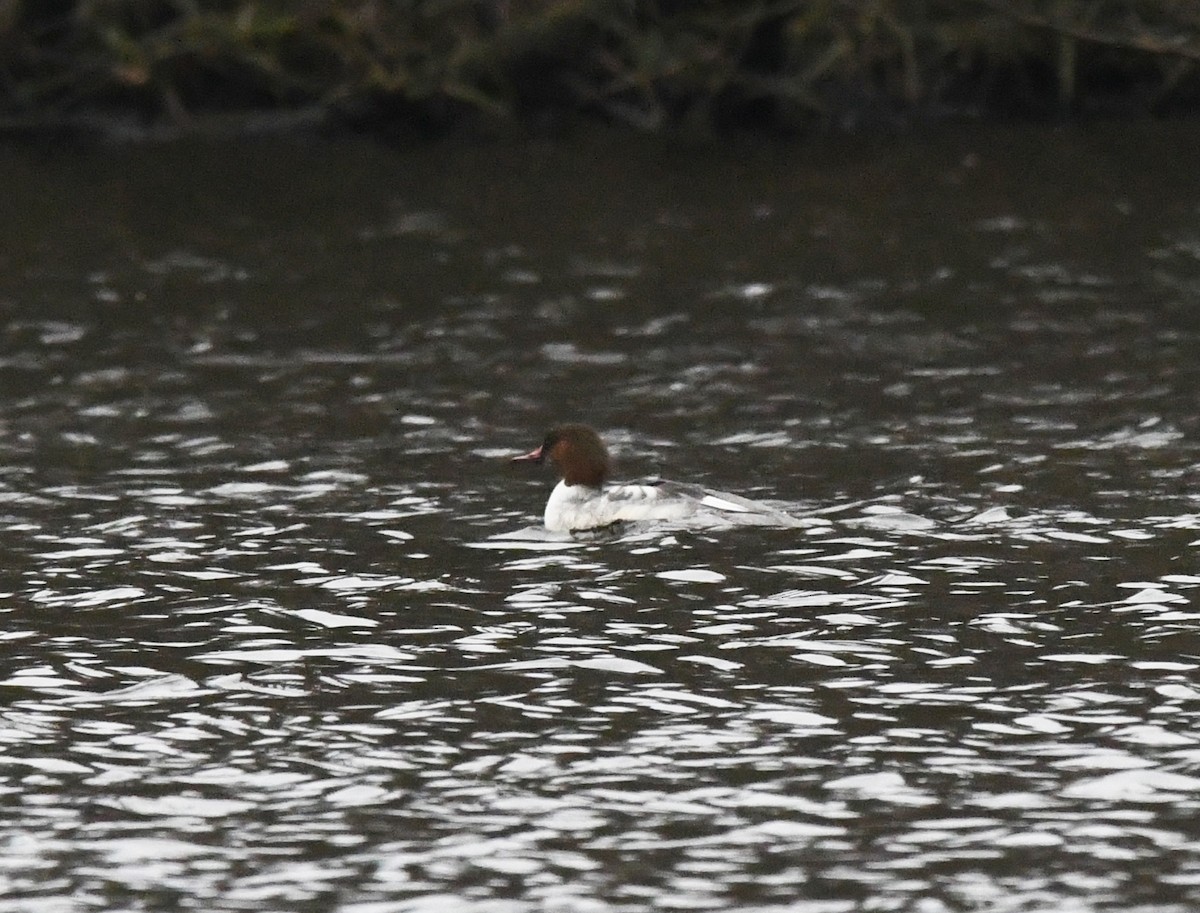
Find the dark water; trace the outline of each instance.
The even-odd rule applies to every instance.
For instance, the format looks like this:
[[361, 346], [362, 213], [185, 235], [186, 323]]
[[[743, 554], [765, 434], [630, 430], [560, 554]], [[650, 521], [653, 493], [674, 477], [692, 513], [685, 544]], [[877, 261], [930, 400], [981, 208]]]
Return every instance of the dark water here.
[[[586, 137], [557, 147], [492, 145], [391, 152], [351, 143], [0, 152], [8, 203], [0, 213], [0, 686], [0, 910], [513, 911], [1187, 911], [1200, 907], [1199, 450], [1200, 175], [1195, 124], [1085, 131], [960, 130], [946, 135], [719, 152]], [[552, 479], [507, 462], [559, 419], [587, 420], [607, 433], [627, 476], [659, 473], [788, 503], [805, 529], [690, 530], [648, 527], [572, 544], [493, 538], [536, 526]]]

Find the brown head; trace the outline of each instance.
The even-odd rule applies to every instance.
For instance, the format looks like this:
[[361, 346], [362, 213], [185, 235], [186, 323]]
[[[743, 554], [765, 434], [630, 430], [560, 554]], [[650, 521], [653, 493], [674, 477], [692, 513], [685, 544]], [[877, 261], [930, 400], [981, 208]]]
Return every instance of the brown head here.
[[611, 465], [607, 449], [596, 432], [588, 426], [581, 424], [563, 424], [555, 427], [548, 431], [539, 447], [527, 454], [517, 457], [512, 461], [525, 461], [541, 464], [548, 458], [557, 468], [564, 482], [569, 485], [601, 486], [606, 479]]

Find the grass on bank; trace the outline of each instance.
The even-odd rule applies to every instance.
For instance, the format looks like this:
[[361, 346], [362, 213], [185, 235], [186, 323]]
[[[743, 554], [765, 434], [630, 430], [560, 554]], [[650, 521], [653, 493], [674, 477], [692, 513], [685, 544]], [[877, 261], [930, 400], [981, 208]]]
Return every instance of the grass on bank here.
[[327, 124], [443, 127], [471, 119], [539, 126], [575, 116], [602, 118], [646, 130], [682, 128], [706, 131], [745, 126], [788, 130], [968, 113], [1039, 116], [1076, 112], [1155, 113], [1196, 110], [1200, 103], [1200, 3], [1190, 0], [556, 0], [0, 0], [0, 117], [12, 128], [101, 115], [185, 127], [227, 113]]

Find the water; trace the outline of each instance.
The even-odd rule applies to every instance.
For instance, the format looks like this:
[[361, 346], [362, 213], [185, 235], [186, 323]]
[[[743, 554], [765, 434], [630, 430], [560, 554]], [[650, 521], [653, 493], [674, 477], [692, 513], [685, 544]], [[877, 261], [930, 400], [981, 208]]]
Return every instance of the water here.
[[[1195, 305], [1200, 269], [1194, 125], [1083, 131], [957, 129], [942, 136], [719, 152], [586, 137], [557, 147], [490, 145], [397, 152], [349, 143], [0, 153], [8, 195], [0, 264], [1, 743], [0, 910], [684, 911], [1185, 911], [1200, 905], [1200, 682]], [[507, 461], [564, 418], [603, 428], [627, 477], [660, 473], [780, 502], [808, 521], [802, 530], [633, 528], [568, 544], [535, 537], [551, 478]]]

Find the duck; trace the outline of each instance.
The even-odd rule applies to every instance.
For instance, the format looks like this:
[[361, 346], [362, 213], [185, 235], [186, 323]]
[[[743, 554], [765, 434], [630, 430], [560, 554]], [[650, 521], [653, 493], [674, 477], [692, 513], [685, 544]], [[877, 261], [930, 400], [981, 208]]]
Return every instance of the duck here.
[[569, 423], [555, 426], [546, 432], [539, 446], [528, 453], [512, 458], [513, 462], [540, 464], [548, 462], [557, 470], [560, 479], [549, 496], [544, 513], [544, 527], [553, 532], [574, 532], [597, 529], [624, 522], [664, 522], [692, 526], [743, 525], [797, 526], [801, 523], [793, 517], [768, 505], [732, 494], [710, 490], [697, 485], [661, 480], [650, 482], [614, 483], [609, 481], [612, 464], [608, 449], [599, 434], [587, 424]]

